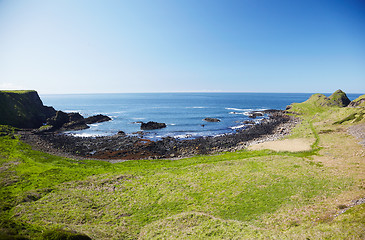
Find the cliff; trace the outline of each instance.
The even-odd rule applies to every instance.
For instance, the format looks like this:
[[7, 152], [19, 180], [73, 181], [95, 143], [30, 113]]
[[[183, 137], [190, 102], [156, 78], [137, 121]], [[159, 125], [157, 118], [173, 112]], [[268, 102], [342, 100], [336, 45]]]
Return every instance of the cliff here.
[[0, 91], [0, 124], [5, 125], [9, 125], [20, 128], [37, 128], [41, 126], [46, 122], [47, 118], [54, 116], [56, 112], [54, 108], [50, 107], [44, 106], [37, 92], [33, 90], [28, 90], [26, 91]]

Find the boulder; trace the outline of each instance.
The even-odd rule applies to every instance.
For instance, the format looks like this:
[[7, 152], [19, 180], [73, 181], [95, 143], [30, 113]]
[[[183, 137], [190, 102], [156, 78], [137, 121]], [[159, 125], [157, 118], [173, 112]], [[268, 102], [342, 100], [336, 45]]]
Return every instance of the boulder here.
[[217, 118], [212, 118], [209, 117], [202, 119], [207, 122], [220, 122], [221, 120]]
[[126, 133], [123, 131], [118, 131], [117, 135], [120, 136], [126, 136]]
[[161, 123], [150, 121], [146, 123], [144, 123], [142, 122], [141, 126], [141, 130], [151, 130], [165, 128], [166, 126], [166, 124], [165, 123]]
[[248, 117], [250, 118], [254, 118], [253, 119], [257, 117], [263, 116], [265, 115], [261, 112], [250, 112]]
[[254, 124], [256, 123], [252, 120], [247, 120], [243, 121], [243, 124]]
[[90, 116], [92, 117], [85, 118], [85, 123], [87, 124], [91, 124], [103, 122], [113, 120], [109, 117], [105, 115], [99, 114], [98, 115]]

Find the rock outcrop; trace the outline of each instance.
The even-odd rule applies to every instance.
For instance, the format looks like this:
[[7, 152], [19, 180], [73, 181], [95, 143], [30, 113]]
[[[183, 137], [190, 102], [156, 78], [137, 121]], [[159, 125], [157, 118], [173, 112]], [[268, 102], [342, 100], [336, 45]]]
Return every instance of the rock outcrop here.
[[255, 119], [257, 117], [263, 116], [265, 115], [261, 112], [255, 111], [251, 112], [250, 112], [248, 116], [250, 118]]
[[47, 119], [47, 126], [40, 127], [42, 128], [37, 132], [46, 132], [58, 130], [65, 131], [77, 130], [81, 130], [89, 128], [90, 127], [86, 124], [91, 124], [103, 122], [111, 120], [111, 118], [105, 115], [100, 115], [102, 114], [92, 116], [87, 118], [85, 118], [81, 115], [78, 113], [66, 113], [61, 111], [57, 111], [54, 117]]
[[220, 119], [216, 118], [208, 118], [210, 117], [202, 119], [207, 122], [220, 122]]
[[[345, 107], [349, 105], [351, 101], [349, 99], [346, 94], [341, 90], [336, 90], [331, 96], [327, 97], [323, 94], [313, 94], [309, 99], [304, 102], [299, 104], [306, 104], [310, 106], [323, 107]], [[293, 106], [299, 103], [294, 103], [286, 107], [286, 110], [292, 110]]]
[[90, 116], [92, 117], [85, 118], [85, 122], [86, 124], [90, 124], [99, 123], [112, 120], [111, 118], [105, 115], [99, 114], [98, 115]]
[[356, 99], [351, 102], [350, 103], [348, 106], [349, 107], [365, 107], [365, 95], [362, 95], [360, 96]]
[[44, 124], [48, 118], [52, 117], [56, 114], [56, 110], [52, 107], [44, 106], [37, 92], [32, 90], [27, 91], [0, 91], [0, 124], [5, 125], [10, 125], [19, 128], [38, 128]]
[[73, 130], [80, 130], [89, 128], [88, 124], [97, 123], [111, 120], [111, 118], [101, 114], [89, 117], [85, 119], [83, 116], [78, 113], [66, 113], [62, 111], [57, 111], [52, 107], [44, 106], [37, 92], [33, 90], [26, 91], [0, 91], [0, 125], [8, 125], [19, 128], [29, 128], [38, 129], [34, 131], [38, 133], [60, 130], [62, 131]]
[[334, 106], [345, 107], [349, 105], [351, 101], [349, 99], [346, 94], [341, 90], [336, 90], [329, 98], [329, 104], [330, 106]]
[[141, 130], [151, 130], [165, 128], [166, 126], [166, 124], [165, 123], [161, 123], [150, 121], [146, 123], [143, 123], [142, 121], [141, 126]]

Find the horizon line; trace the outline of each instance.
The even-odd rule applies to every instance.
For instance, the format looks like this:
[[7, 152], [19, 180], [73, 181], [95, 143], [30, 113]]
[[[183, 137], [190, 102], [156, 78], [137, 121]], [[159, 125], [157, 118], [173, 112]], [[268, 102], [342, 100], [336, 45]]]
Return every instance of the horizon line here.
[[[331, 94], [334, 92], [277, 92], [261, 91], [263, 92], [255, 91], [171, 91], [151, 92], [100, 92], [82, 92], [62, 93], [55, 93], [39, 92], [36, 90], [39, 94], [50, 95], [71, 95], [73, 94], [77, 95], [98, 94], [159, 94], [180, 93], [258, 93], [287, 94], [314, 94], [318, 93], [327, 94]], [[347, 94], [363, 94], [365, 93], [357, 92], [344, 92]]]

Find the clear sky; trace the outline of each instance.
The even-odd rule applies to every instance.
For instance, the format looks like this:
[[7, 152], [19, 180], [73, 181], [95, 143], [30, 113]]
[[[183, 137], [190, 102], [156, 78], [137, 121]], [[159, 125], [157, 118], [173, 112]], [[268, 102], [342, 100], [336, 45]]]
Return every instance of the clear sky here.
[[0, 89], [34, 89], [42, 93], [97, 93], [120, 92], [201, 92], [209, 91], [228, 92], [319, 92], [326, 93], [341, 89], [349, 93], [365, 93], [365, 0], [150, 0], [106, 1], [80, 0], [0, 0]]

